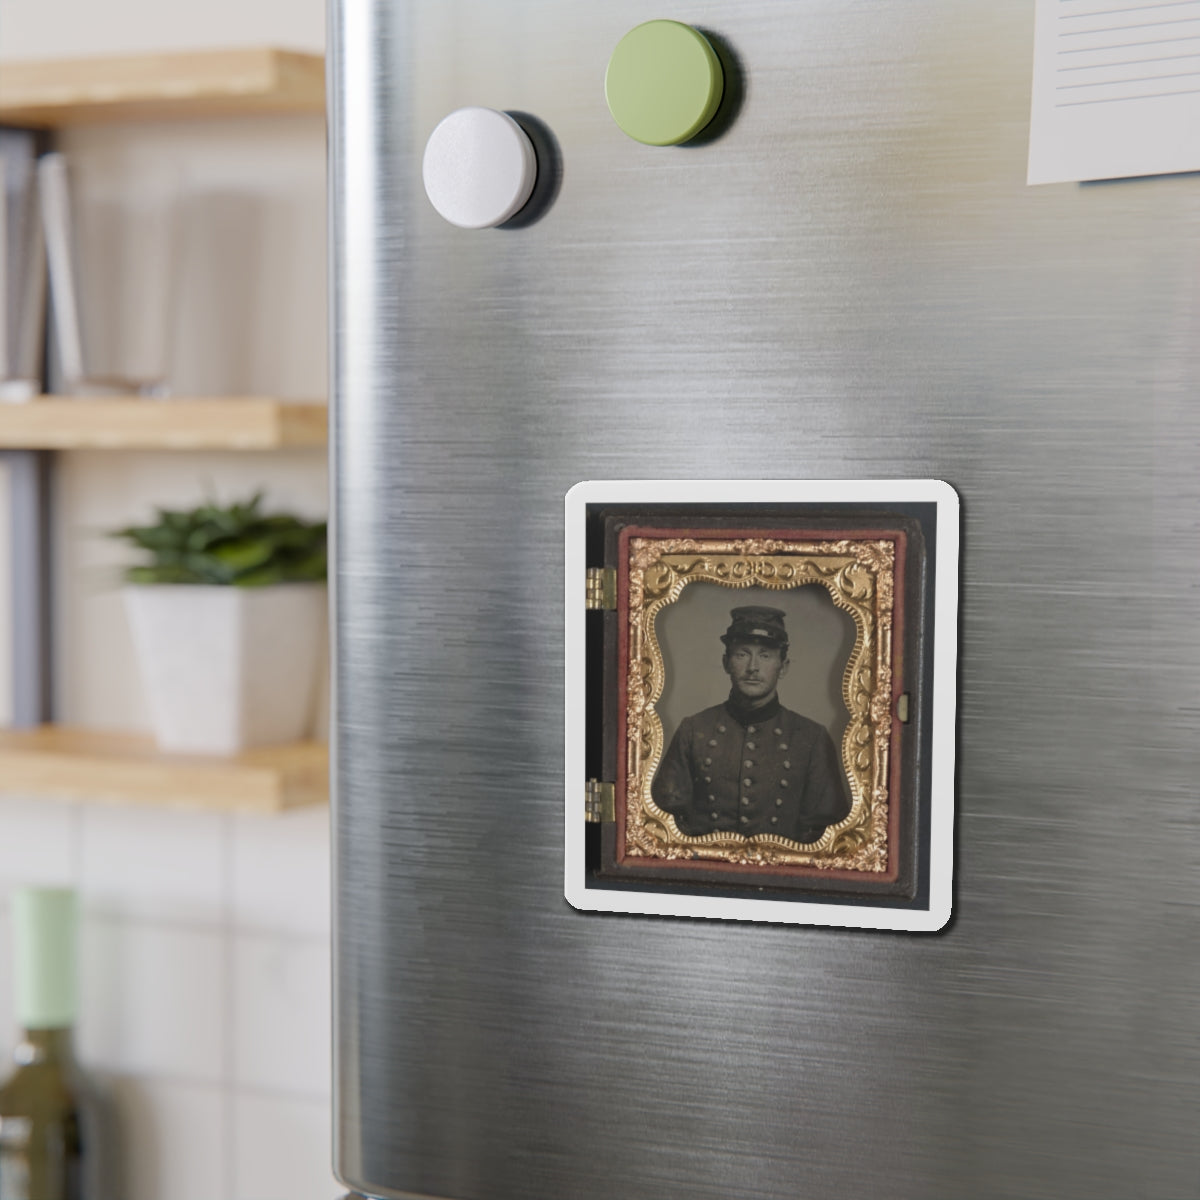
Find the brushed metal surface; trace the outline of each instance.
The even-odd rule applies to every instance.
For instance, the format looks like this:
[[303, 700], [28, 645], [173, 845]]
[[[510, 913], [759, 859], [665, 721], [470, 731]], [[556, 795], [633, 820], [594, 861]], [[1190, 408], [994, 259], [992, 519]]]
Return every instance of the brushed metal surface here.
[[[1197, 803], [1200, 361], [1200, 178], [1188, 176], [1089, 186], [1024, 186], [1033, 9], [943, 0], [887, 0], [855, 5], [787, 0], [564, 4], [556, 0], [335, 0], [332, 13], [337, 666], [336, 963], [338, 1164], [346, 1185], [379, 1196], [792, 1200], [796, 1197], [1185, 1197], [1200, 1191], [1195, 1115], [1200, 1099], [1200, 807]], [[956, 917], [942, 935], [904, 935], [577, 914], [561, 899], [562, 494], [580, 478], [941, 476], [964, 500]], [[720, 33], [745, 69], [741, 114], [724, 136], [702, 147], [654, 150], [623, 137], [603, 105], [603, 66], [620, 35], [647, 15], [677, 18]], [[523, 230], [466, 233], [442, 222], [421, 193], [419, 151], [437, 119], [464, 103], [530, 112], [547, 123], [562, 149], [562, 189], [544, 219]]]

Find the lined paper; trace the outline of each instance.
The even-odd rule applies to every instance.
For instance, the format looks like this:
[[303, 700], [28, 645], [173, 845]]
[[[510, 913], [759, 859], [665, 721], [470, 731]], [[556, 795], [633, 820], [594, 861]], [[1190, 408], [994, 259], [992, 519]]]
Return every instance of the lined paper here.
[[1116, 178], [1200, 170], [1200, 0], [1036, 0], [1032, 109], [1027, 183], [1032, 184]]

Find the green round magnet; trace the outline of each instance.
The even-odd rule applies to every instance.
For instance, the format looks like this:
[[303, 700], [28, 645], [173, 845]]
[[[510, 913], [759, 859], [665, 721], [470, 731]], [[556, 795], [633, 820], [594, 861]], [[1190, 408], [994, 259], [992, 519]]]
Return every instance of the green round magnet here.
[[647, 145], [664, 146], [685, 143], [701, 131], [714, 116], [723, 94], [724, 80], [721, 63], [706, 37], [691, 26], [672, 20], [651, 20], [632, 29], [616, 45], [608, 65], [605, 82], [607, 104], [618, 126], [630, 137]]

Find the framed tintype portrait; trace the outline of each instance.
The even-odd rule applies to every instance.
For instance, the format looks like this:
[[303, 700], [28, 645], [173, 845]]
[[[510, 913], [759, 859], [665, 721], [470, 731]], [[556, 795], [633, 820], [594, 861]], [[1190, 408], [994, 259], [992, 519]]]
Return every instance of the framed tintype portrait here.
[[580, 909], [921, 930], [939, 929], [950, 916], [957, 604], [958, 503], [952, 488], [938, 481], [696, 482], [580, 483], [567, 496], [567, 899]]

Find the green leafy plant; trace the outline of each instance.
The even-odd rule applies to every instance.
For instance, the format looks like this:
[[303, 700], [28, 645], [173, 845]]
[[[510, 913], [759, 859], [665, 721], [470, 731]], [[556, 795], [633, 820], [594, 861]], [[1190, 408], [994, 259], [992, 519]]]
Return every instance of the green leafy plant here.
[[124, 540], [153, 555], [151, 563], [127, 568], [123, 578], [134, 584], [201, 584], [253, 587], [282, 583], [324, 581], [327, 573], [326, 522], [308, 522], [289, 514], [263, 514], [261, 492], [246, 502], [223, 507], [211, 503], [186, 511], [157, 510], [158, 520], [152, 525], [128, 527], [111, 532], [113, 537]]

